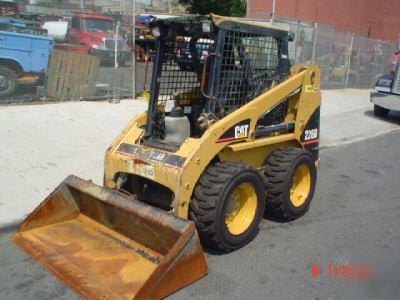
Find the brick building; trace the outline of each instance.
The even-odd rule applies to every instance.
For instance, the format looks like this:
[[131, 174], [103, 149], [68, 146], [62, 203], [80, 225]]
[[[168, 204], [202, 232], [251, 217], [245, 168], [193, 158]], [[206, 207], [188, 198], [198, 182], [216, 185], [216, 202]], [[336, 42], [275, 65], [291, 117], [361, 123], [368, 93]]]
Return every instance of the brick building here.
[[[360, 35], [369, 36], [373, 38], [386, 40], [396, 44], [400, 31], [400, 0], [383, 0], [379, 1], [373, 0], [276, 0], [276, 16], [279, 16], [331, 25], [341, 30], [354, 32]], [[248, 10], [248, 17], [255, 18], [269, 18], [271, 14], [273, 0], [248, 0], [249, 5]]]

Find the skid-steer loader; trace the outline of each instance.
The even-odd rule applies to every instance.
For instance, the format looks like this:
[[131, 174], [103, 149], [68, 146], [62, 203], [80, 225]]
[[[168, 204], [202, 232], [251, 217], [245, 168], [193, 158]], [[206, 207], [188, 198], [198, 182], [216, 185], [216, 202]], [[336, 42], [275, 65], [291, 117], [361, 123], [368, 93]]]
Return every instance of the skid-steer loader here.
[[[224, 251], [232, 251], [249, 243], [257, 233], [265, 208], [288, 220], [293, 220], [305, 214], [313, 197], [319, 160], [320, 72], [317, 66], [290, 66], [287, 43], [293, 38], [286, 30], [266, 24], [212, 15], [180, 17], [155, 21], [150, 25], [156, 42], [148, 110], [134, 118], [114, 141], [105, 154], [104, 188], [74, 176], [69, 177], [20, 224], [18, 231], [12, 238], [15, 243], [85, 298], [162, 298], [202, 277], [208, 271], [200, 243]], [[177, 62], [183, 59], [191, 61], [181, 69]]]

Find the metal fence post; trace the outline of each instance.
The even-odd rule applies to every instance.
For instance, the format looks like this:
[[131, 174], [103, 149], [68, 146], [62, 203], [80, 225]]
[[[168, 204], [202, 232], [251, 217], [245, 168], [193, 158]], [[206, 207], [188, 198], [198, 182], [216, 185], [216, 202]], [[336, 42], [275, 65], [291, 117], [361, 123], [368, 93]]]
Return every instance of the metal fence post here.
[[113, 82], [113, 99], [108, 101], [111, 103], [116, 104], [120, 103], [120, 99], [116, 97], [118, 96], [116, 95], [117, 83], [117, 78], [116, 74], [119, 66], [118, 63], [118, 45], [119, 29], [120, 25], [119, 21], [118, 21], [115, 28], [114, 39], [114, 71], [113, 71], [115, 76]]
[[398, 36], [397, 45], [396, 49], [397, 48], [396, 50], [399, 50], [400, 48], [400, 33]]
[[298, 62], [298, 51], [297, 49], [298, 45], [298, 41], [300, 29], [300, 21], [299, 19], [297, 23], [297, 27], [294, 43], [294, 60], [297, 64]]
[[[118, 21], [116, 25], [116, 26], [114, 37], [114, 68], [117, 69], [119, 67], [118, 62], [118, 44], [119, 32], [120, 22]], [[122, 52], [122, 49], [121, 50]]]
[[272, 13], [270, 21], [271, 24], [274, 24], [275, 20], [276, 10], [276, 0], [273, 0], [272, 7], [273, 5], [272, 9]]
[[132, 56], [132, 89], [133, 99], [137, 98], [136, 97], [136, 40], [135, 42], [136, 34], [136, 0], [133, 0], [132, 3], [132, 49], [133, 47]]
[[314, 24], [313, 39], [312, 57], [312, 64], [315, 64], [316, 48], [317, 41], [318, 35], [318, 23], [315, 22]]
[[246, 18], [250, 18], [250, 0], [247, 0], [246, 3]]
[[354, 39], [354, 33], [352, 33], [351, 38], [349, 53], [348, 61], [347, 66], [346, 78], [345, 83], [345, 88], [347, 89], [348, 87], [350, 71], [351, 62], [352, 54]]

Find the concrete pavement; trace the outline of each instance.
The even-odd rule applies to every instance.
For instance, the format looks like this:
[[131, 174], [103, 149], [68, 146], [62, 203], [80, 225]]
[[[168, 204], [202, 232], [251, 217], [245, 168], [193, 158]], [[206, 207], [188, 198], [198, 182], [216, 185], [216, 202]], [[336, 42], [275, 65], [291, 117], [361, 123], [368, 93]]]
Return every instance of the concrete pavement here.
[[80, 102], [38, 105], [0, 107], [0, 227], [17, 221], [27, 214], [65, 178], [70, 174], [74, 174], [101, 184], [103, 171], [103, 159], [105, 151], [114, 138], [132, 117], [146, 108], [146, 104], [141, 101], [123, 101], [119, 104], [111, 104], [107, 102]]
[[351, 143], [373, 137], [395, 130], [399, 130], [400, 120], [400, 112], [391, 112], [385, 120], [380, 119], [375, 117], [373, 113], [373, 104], [369, 102], [369, 90], [347, 89], [349, 90], [331, 90], [323, 91], [322, 95], [321, 116], [321, 147], [329, 147]]
[[[17, 222], [36, 207], [67, 175], [74, 174], [87, 179], [91, 179], [98, 184], [102, 184], [103, 164], [103, 155], [112, 140], [135, 114], [146, 109], [146, 104], [142, 101], [123, 100], [120, 104], [112, 104], [105, 102], [78, 102], [40, 105], [8, 106], [0, 106], [0, 227]], [[369, 90], [334, 90], [323, 92], [321, 119], [321, 147], [329, 147], [349, 143], [399, 129], [400, 114], [396, 113], [390, 115], [388, 120], [376, 119], [372, 113], [372, 105], [369, 101]]]
[[[328, 148], [321, 151], [321, 169], [319, 173], [316, 193], [309, 212], [303, 217], [293, 222], [279, 222], [267, 215], [261, 223], [259, 234], [248, 246], [224, 255], [206, 251], [209, 274], [193, 284], [172, 295], [169, 299], [365, 299], [400, 299], [400, 267], [400, 187], [398, 183], [400, 175], [398, 164], [399, 159], [400, 135], [396, 132], [346, 146]], [[7, 232], [0, 230], [0, 299], [78, 299], [77, 295], [8, 241], [14, 229]], [[361, 280], [340, 277], [336, 275], [329, 276], [327, 269], [329, 264], [339, 266], [355, 266], [356, 262], [373, 268], [377, 275], [369, 280]], [[313, 264], [319, 267], [320, 273], [313, 277], [310, 271]]]

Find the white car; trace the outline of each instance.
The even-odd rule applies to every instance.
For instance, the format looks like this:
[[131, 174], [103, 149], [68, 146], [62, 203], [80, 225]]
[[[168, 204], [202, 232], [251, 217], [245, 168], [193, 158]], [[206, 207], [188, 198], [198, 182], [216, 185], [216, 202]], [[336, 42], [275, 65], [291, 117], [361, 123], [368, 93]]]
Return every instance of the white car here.
[[374, 113], [376, 116], [383, 117], [387, 115], [390, 110], [400, 111], [400, 63], [398, 62], [395, 69], [394, 74], [390, 74], [384, 75], [378, 78], [374, 88], [370, 93], [370, 101], [374, 103]]

